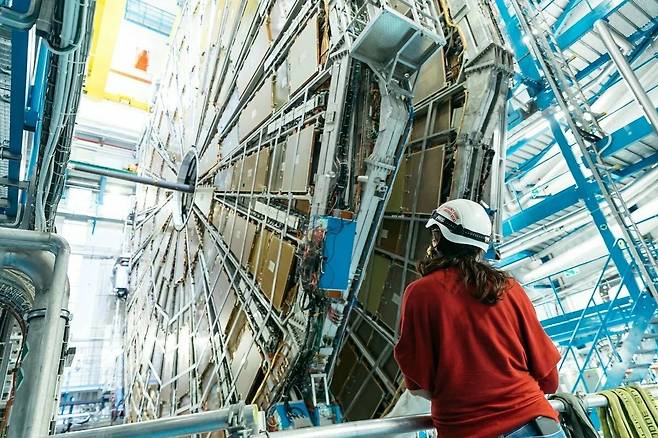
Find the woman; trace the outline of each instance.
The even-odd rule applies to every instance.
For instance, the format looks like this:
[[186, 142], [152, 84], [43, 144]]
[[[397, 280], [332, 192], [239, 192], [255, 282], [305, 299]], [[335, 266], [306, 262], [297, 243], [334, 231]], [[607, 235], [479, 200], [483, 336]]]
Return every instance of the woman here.
[[440, 438], [499, 438], [545, 437], [560, 438], [565, 436], [557, 421], [557, 415], [543, 395], [555, 392], [558, 386], [557, 364], [561, 355], [541, 327], [532, 304], [519, 284], [505, 273], [495, 269], [481, 260], [483, 253], [488, 249], [492, 228], [490, 219], [483, 207], [470, 200], [458, 199], [441, 204], [425, 226], [431, 230], [433, 239], [426, 258], [418, 266], [422, 277], [408, 286], [402, 302], [400, 338], [395, 348], [395, 357], [402, 371], [407, 388], [412, 394], [431, 399], [432, 417]]

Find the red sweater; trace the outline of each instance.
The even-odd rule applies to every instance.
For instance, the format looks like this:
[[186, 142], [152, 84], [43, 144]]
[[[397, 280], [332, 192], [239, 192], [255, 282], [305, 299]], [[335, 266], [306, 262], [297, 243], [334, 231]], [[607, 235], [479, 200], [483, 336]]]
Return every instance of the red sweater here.
[[544, 392], [554, 392], [557, 388], [557, 372], [555, 368], [560, 356], [556, 348], [539, 323], [534, 308], [521, 286], [513, 279], [502, 301], [493, 306], [486, 305], [473, 298], [463, 284], [456, 269], [451, 268], [436, 271], [410, 284], [403, 297], [401, 317], [401, 336], [395, 348], [395, 357], [403, 373], [407, 387], [412, 390], [423, 389], [432, 394], [432, 418], [441, 438], [492, 438], [511, 431], [538, 416], [557, 418], [557, 414], [544, 397]]

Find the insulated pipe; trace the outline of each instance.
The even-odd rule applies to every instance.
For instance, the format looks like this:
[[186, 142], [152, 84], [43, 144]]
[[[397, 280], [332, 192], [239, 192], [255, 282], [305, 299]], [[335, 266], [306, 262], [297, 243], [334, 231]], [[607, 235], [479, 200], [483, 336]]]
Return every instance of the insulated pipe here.
[[427, 415], [416, 415], [414, 416], [396, 417], [370, 420], [342, 423], [329, 426], [310, 428], [306, 428], [294, 430], [270, 433], [268, 437], [293, 438], [299, 437], [308, 438], [327, 438], [350, 437], [379, 437], [405, 433], [409, 433], [426, 430], [433, 429], [433, 424], [431, 416]]
[[70, 169], [86, 173], [98, 175], [147, 185], [178, 191], [189, 193], [194, 193], [194, 186], [177, 182], [171, 182], [162, 180], [158, 180], [146, 177], [135, 175], [128, 172], [97, 166], [85, 163], [75, 162], [70, 162], [68, 166]]
[[30, 4], [30, 6], [27, 12], [22, 13], [14, 11], [6, 7], [0, 7], [0, 24], [5, 25], [18, 30], [26, 30], [31, 28], [35, 23], [38, 18], [40, 13], [42, 0], [33, 0]]
[[5, 268], [10, 268], [20, 271], [26, 275], [36, 290], [39, 291], [47, 289], [50, 283], [52, 278], [54, 258], [49, 252], [22, 251], [3, 249], [0, 255], [0, 269]]
[[[225, 430], [230, 427], [231, 415], [240, 411], [241, 405], [220, 409], [220, 410], [163, 418], [154, 420], [62, 434], [67, 438], [124, 438], [140, 436], [156, 437], [160, 438], [171, 437], [187, 434]], [[408, 433], [432, 429], [433, 423], [430, 415], [414, 415], [343, 423], [334, 425], [277, 432], [267, 434], [268, 437], [289, 438], [301, 437], [306, 438], [374, 437], [378, 437], [404, 433]], [[254, 429], [257, 425], [257, 406], [249, 405], [242, 408], [246, 427]], [[596, 394], [589, 394], [584, 397], [583, 401], [587, 409], [607, 406], [607, 400], [604, 396]], [[551, 406], [558, 412], [563, 412], [567, 409], [560, 400], [549, 400]], [[652, 388], [650, 392], [653, 397], [658, 396], [658, 391]], [[253, 436], [259, 436], [256, 432]]]
[[217, 410], [163, 418], [147, 421], [93, 429], [63, 434], [60, 436], [68, 438], [124, 438], [145, 437], [156, 438], [173, 437], [198, 433], [225, 430], [232, 428], [239, 429], [232, 422], [242, 416], [244, 428], [253, 430], [255, 436], [258, 429], [257, 425], [258, 419], [258, 408], [254, 405], [234, 405]]
[[[387, 436], [402, 433], [409, 433], [433, 429], [432, 417], [428, 415], [418, 415], [414, 416], [397, 417], [344, 423], [328, 426], [271, 433], [267, 436], [274, 438], [329, 438], [352, 437], [376, 437]], [[607, 406], [607, 400], [604, 396], [596, 394], [589, 394], [583, 400], [587, 409], [590, 409]], [[563, 412], [567, 409], [560, 400], [549, 400], [551, 406], [558, 412]], [[650, 391], [655, 398], [658, 394], [655, 390]]]
[[657, 134], [658, 132], [658, 114], [655, 108], [631, 67], [622, 53], [613, 36], [606, 22], [602, 20], [596, 22], [595, 27], [599, 34], [601, 40], [609, 53], [611, 58], [625, 81], [629, 89], [642, 109], [649, 122]]
[[57, 380], [62, 349], [64, 330], [62, 315], [67, 315], [68, 293], [67, 275], [70, 247], [64, 239], [56, 234], [14, 229], [0, 228], [0, 249], [12, 251], [48, 251], [56, 255], [49, 284], [43, 290], [37, 290], [33, 309], [28, 315], [29, 322], [26, 343], [29, 348], [28, 353], [23, 360], [21, 369], [25, 377], [17, 389], [11, 413], [7, 438], [32, 438], [41, 437], [48, 434], [57, 395]]

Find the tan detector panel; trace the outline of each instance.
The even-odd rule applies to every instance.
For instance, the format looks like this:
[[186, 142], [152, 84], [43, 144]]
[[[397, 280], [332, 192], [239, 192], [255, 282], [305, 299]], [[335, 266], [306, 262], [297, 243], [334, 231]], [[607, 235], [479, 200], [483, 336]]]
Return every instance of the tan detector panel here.
[[399, 213], [402, 208], [402, 201], [404, 197], [404, 189], [407, 172], [406, 168], [407, 164], [405, 157], [403, 157], [400, 162], [397, 175], [393, 184], [391, 194], [388, 202], [386, 206], [386, 212]]
[[272, 233], [265, 229], [264, 229], [259, 232], [252, 249], [249, 264], [249, 269], [253, 276], [257, 277], [261, 270], [267, 255], [268, 248]]
[[231, 365], [232, 373], [235, 379], [236, 389], [241, 399], [246, 399], [253, 384], [262, 363], [262, 358], [258, 350], [254, 345], [253, 335], [250, 329], [245, 329], [240, 339], [239, 344], [233, 358]]
[[246, 266], [249, 259], [254, 236], [249, 226], [250, 222], [240, 215], [229, 216], [229, 220], [227, 223], [227, 232], [231, 234], [231, 220], [233, 219], [235, 223], [231, 236], [230, 245], [231, 251], [242, 265]]
[[236, 82], [240, 95], [242, 95], [253, 75], [267, 51], [269, 47], [270, 43], [269, 31], [266, 24], [263, 24], [257, 33], [253, 42], [249, 50], [249, 54], [246, 58], [238, 76]]
[[375, 314], [379, 308], [382, 295], [390, 267], [391, 262], [386, 258], [378, 254], [375, 254], [371, 257], [361, 291], [359, 294], [359, 300], [371, 314]]
[[[443, 146], [428, 148], [425, 152], [418, 152], [410, 154], [407, 165], [407, 170], [409, 177], [406, 182], [405, 193], [403, 201], [403, 207], [405, 211], [412, 211], [414, 199], [416, 199], [416, 212], [429, 213], [438, 206], [441, 189], [442, 176], [444, 157], [444, 150]], [[422, 158], [422, 169], [419, 176], [418, 171], [420, 164]]]
[[258, 152], [258, 157], [255, 169], [255, 179], [254, 192], [261, 192], [267, 189], [269, 181], [270, 159], [270, 148], [265, 148]]
[[215, 177], [215, 186], [218, 190], [223, 191], [232, 191], [232, 181], [234, 168], [233, 166], [229, 166], [218, 171]]
[[281, 191], [286, 192], [306, 192], [308, 189], [308, 184], [314, 140], [314, 126], [312, 125], [301, 130], [299, 135], [293, 134], [287, 138], [284, 160], [281, 164], [283, 170], [282, 175]]
[[242, 174], [241, 178], [239, 182], [239, 192], [251, 192], [254, 183], [256, 168], [257, 156], [256, 152], [244, 158], [242, 169]]
[[259, 282], [265, 296], [270, 299], [273, 305], [276, 309], [281, 310], [288, 280], [294, 256], [294, 246], [282, 240], [272, 233], [265, 260], [261, 267], [259, 278]]
[[274, 106], [273, 97], [273, 82], [271, 77], [268, 77], [260, 88], [256, 92], [251, 100], [240, 114], [238, 123], [239, 127], [239, 136], [241, 141], [244, 139], [271, 114]]
[[318, 71], [318, 49], [319, 41], [317, 16], [313, 16], [306, 24], [304, 28], [294, 41], [289, 51], [288, 57], [290, 90], [293, 93], [311, 78]]
[[415, 103], [421, 101], [445, 86], [445, 71], [443, 50], [441, 49], [433, 54], [423, 65], [420, 70], [415, 84], [413, 102]]
[[409, 221], [390, 219], [384, 219], [379, 231], [377, 239], [377, 247], [389, 252], [402, 256], [405, 254], [408, 231]]
[[240, 186], [241, 174], [244, 166], [243, 159], [238, 159], [230, 165], [232, 170], [231, 172], [231, 176], [230, 191], [238, 191]]

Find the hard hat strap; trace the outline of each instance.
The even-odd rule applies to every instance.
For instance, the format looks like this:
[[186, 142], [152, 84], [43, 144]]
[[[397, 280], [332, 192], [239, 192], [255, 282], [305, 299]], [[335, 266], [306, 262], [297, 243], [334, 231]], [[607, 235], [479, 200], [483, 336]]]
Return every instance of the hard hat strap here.
[[485, 243], [489, 243], [491, 239], [490, 236], [479, 233], [465, 228], [460, 224], [454, 222], [442, 215], [438, 211], [434, 211], [432, 215], [432, 219], [440, 224], [445, 226], [451, 233], [472, 239], [478, 241]]

